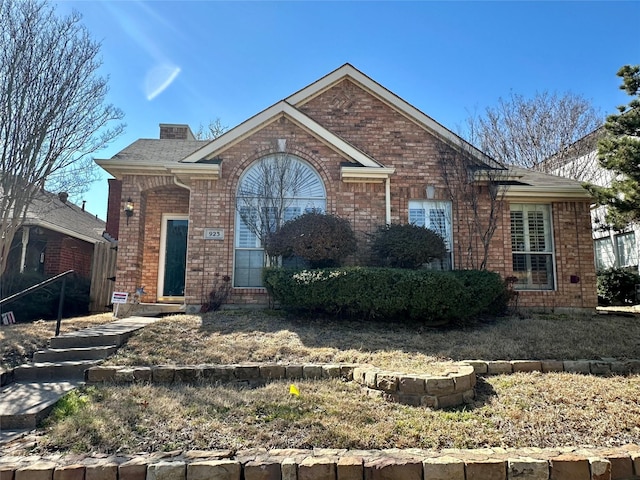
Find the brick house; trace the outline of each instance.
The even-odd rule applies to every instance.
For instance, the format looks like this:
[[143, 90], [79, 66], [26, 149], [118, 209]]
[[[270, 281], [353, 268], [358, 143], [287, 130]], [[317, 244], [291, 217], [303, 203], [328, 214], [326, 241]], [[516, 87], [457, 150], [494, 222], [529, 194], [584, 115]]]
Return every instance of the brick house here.
[[7, 265], [7, 272], [17, 272], [32, 271], [51, 276], [73, 269], [80, 277], [90, 278], [95, 244], [108, 242], [103, 236], [105, 222], [94, 215], [84, 210], [84, 206], [80, 207], [70, 202], [66, 193], [55, 194], [44, 192], [34, 200], [28, 210], [22, 226], [15, 236], [9, 254]]
[[111, 180], [107, 233], [119, 239], [116, 290], [132, 292], [144, 285], [143, 302], [183, 303], [194, 312], [220, 276], [231, 276], [233, 287], [230, 304], [266, 304], [266, 292], [260, 285], [265, 256], [258, 237], [249, 224], [253, 206], [245, 201], [259, 188], [265, 167], [285, 157], [298, 171], [300, 180], [296, 188], [287, 190], [283, 220], [294, 217], [310, 209], [320, 209], [348, 219], [361, 240], [361, 252], [366, 252], [366, 234], [385, 224], [411, 222], [434, 229], [444, 237], [450, 256], [432, 267], [448, 269], [484, 266], [506, 277], [516, 277], [520, 306], [550, 309], [591, 309], [596, 307], [595, 276], [588, 197], [579, 182], [499, 164], [349, 64], [345, 65], [256, 115], [212, 141], [197, 141], [188, 126], [161, 124], [160, 139], [140, 139], [111, 158], [96, 162], [116, 178]]

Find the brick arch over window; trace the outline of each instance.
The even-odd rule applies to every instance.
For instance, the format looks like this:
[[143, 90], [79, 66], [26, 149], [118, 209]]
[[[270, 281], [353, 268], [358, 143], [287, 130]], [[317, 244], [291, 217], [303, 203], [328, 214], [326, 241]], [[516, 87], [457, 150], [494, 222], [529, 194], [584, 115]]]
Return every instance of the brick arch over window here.
[[325, 186], [319, 174], [309, 163], [290, 153], [277, 153], [261, 158], [246, 169], [239, 180], [236, 191], [234, 286], [239, 287], [262, 287], [262, 269], [265, 265], [264, 243], [268, 234], [276, 230], [283, 223], [307, 212], [326, 210], [326, 191]]
[[252, 167], [255, 163], [264, 158], [275, 155], [287, 154], [297, 158], [306, 163], [318, 173], [325, 185], [325, 190], [329, 198], [336, 188], [331, 184], [332, 175], [325, 162], [317, 152], [312, 151], [305, 147], [302, 143], [288, 139], [286, 143], [286, 148], [284, 152], [278, 150], [277, 145], [273, 144], [265, 145], [249, 154], [243, 156], [230, 171], [229, 175], [226, 179], [226, 187], [229, 192], [236, 192], [239, 184], [240, 178], [244, 176], [247, 170]]

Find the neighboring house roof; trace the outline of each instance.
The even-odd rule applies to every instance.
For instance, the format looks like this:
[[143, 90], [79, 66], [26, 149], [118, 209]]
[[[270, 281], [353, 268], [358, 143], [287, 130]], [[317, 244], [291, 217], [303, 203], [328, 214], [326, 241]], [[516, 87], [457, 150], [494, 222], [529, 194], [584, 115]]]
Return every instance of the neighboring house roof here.
[[605, 134], [604, 126], [601, 126], [579, 139], [562, 151], [558, 152], [545, 160], [541, 163], [541, 168], [545, 171], [554, 172], [558, 171], [562, 172], [562, 167], [575, 161], [593, 152], [597, 152], [598, 142]]
[[106, 241], [103, 237], [106, 223], [95, 215], [85, 211], [80, 207], [68, 201], [63, 202], [57, 194], [46, 192], [36, 199], [28, 209], [24, 226], [39, 227], [58, 232], [94, 244]]

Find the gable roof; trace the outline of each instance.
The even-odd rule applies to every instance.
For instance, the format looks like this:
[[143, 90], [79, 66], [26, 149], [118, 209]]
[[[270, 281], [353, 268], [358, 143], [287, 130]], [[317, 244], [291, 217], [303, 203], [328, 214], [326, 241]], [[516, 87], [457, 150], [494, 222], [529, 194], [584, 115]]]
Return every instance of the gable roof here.
[[211, 159], [242, 140], [256, 131], [276, 121], [280, 118], [285, 117], [317, 138], [342, 156], [366, 167], [383, 167], [378, 162], [340, 137], [331, 132], [285, 101], [280, 101], [217, 138], [185, 158], [180, 162], [185, 163], [194, 163], [202, 160]]
[[502, 164], [487, 155], [421, 111], [363, 73], [348, 63], [347, 63], [285, 99], [289, 103], [297, 107], [301, 106], [323, 93], [346, 78], [350, 80], [408, 119], [429, 132], [455, 149], [470, 154], [480, 162], [492, 168], [505, 168]]
[[488, 156], [390, 91], [347, 63], [308, 86], [257, 114], [212, 141], [172, 139], [139, 139], [110, 159], [95, 159], [96, 163], [117, 178], [125, 174], [157, 174], [159, 169], [168, 174], [177, 174], [185, 176], [206, 174], [209, 169], [213, 179], [220, 176], [220, 164], [213, 167], [209, 163], [224, 151], [265, 126], [285, 117], [325, 144], [355, 166], [366, 167], [358, 175], [370, 178], [389, 175], [394, 169], [386, 167], [349, 142], [327, 129], [305, 114], [298, 108], [344, 79], [348, 79], [417, 125], [457, 150], [469, 155], [482, 167], [505, 169], [503, 165]]
[[492, 159], [470, 144], [390, 91], [347, 63], [317, 81], [252, 117], [181, 160], [184, 163], [195, 163], [202, 160], [213, 158], [256, 131], [284, 116], [306, 130], [345, 158], [356, 162], [365, 167], [384, 168], [380, 163], [337, 135], [331, 132], [300, 111], [298, 108], [346, 78], [353, 82], [411, 121], [429, 132], [455, 149], [469, 154], [481, 164], [494, 168], [504, 169], [503, 165]]

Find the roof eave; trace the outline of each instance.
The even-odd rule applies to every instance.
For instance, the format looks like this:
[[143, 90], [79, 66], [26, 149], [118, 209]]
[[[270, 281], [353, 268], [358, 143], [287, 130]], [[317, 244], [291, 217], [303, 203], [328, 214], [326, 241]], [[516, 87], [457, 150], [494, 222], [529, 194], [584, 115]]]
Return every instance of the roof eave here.
[[95, 163], [117, 179], [121, 180], [124, 175], [149, 175], [166, 174], [168, 173], [163, 165], [153, 162], [142, 162], [120, 161], [111, 159], [105, 160], [96, 158]]
[[40, 227], [66, 235], [70, 236], [77, 239], [85, 241], [92, 244], [101, 243], [102, 240], [79, 233], [65, 227], [60, 226], [46, 221], [38, 218], [30, 218], [22, 225], [31, 227], [32, 226]]
[[548, 199], [559, 198], [568, 198], [575, 199], [579, 198], [584, 199], [591, 199], [590, 195], [583, 187], [567, 187], [545, 186], [504, 186], [504, 196], [508, 198], [517, 197], [544, 198]]
[[481, 162], [491, 167], [500, 169], [505, 167], [481, 151], [409, 103], [349, 64], [345, 64], [317, 81], [288, 97], [284, 100], [297, 107], [303, 105], [332, 87], [347, 77], [380, 99], [386, 104], [402, 115], [443, 140], [458, 151], [469, 154]]
[[352, 167], [343, 165], [341, 168], [341, 180], [346, 183], [382, 183], [391, 176], [395, 172], [395, 168], [383, 167], [362, 167], [358, 166]]
[[284, 116], [322, 141], [329, 147], [345, 158], [367, 167], [382, 167], [379, 163], [338, 136], [331, 132], [285, 101], [281, 101], [249, 119], [192, 154], [184, 158], [180, 163], [194, 163], [204, 159], [214, 158], [227, 149], [238, 143], [263, 127], [272, 123]]

